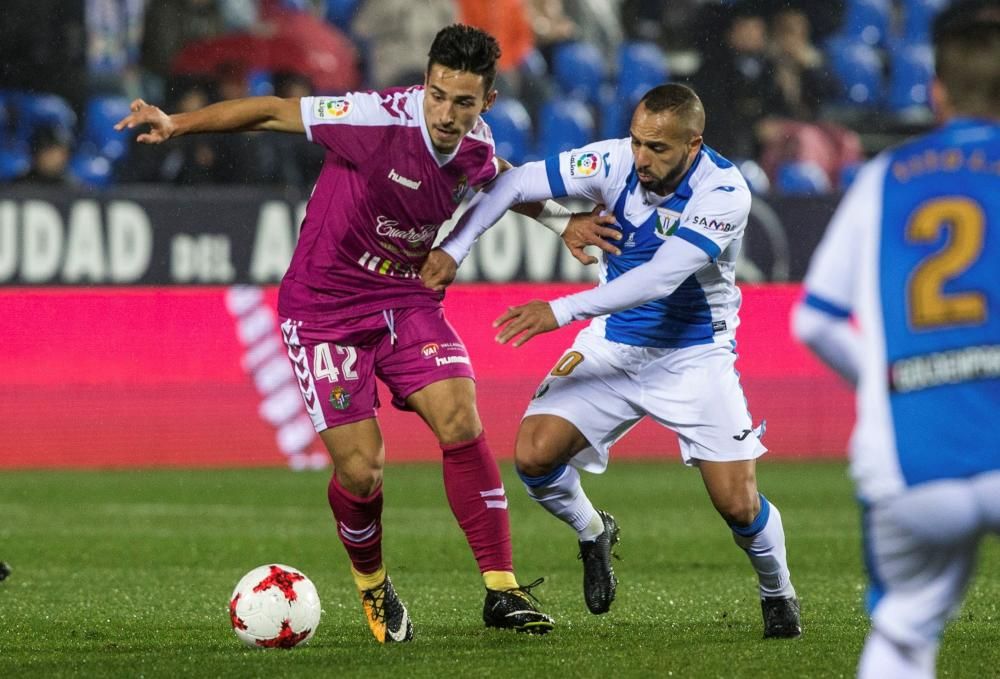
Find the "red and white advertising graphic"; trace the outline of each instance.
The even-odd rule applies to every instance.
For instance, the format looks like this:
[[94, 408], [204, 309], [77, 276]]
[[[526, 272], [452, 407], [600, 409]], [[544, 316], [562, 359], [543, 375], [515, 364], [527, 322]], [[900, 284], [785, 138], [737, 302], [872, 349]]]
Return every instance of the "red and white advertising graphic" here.
[[[326, 465], [326, 458], [303, 403], [277, 327], [274, 287], [74, 288], [20, 288], [0, 288], [0, 468], [284, 465], [302, 469]], [[798, 285], [743, 286], [742, 324], [737, 334], [740, 374], [755, 423], [767, 418], [766, 444], [774, 457], [842, 457], [854, 416], [852, 392], [789, 337], [789, 309], [801, 293]], [[494, 452], [509, 460], [520, 416], [536, 388], [583, 325], [579, 323], [536, 338], [521, 348], [497, 345], [492, 321], [509, 306], [535, 299], [547, 299], [583, 289], [579, 284], [456, 285], [446, 294], [446, 314], [467, 345], [478, 380], [479, 409]], [[379, 416], [389, 460], [438, 460], [441, 453], [433, 437], [415, 414], [395, 410], [384, 392]], [[645, 421], [612, 449], [615, 457], [678, 459], [675, 435]]]

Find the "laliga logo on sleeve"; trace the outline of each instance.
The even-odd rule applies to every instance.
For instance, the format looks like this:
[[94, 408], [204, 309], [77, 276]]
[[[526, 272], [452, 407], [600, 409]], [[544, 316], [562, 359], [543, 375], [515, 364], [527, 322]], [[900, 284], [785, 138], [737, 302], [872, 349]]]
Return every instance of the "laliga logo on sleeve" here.
[[584, 178], [592, 176], [600, 169], [601, 159], [599, 155], [593, 152], [587, 152], [577, 155], [575, 154], [570, 156], [570, 175], [575, 178]]
[[348, 115], [352, 107], [351, 100], [344, 98], [335, 98], [331, 99], [320, 99], [318, 103], [317, 114], [317, 118], [326, 118], [337, 119], [342, 118]]

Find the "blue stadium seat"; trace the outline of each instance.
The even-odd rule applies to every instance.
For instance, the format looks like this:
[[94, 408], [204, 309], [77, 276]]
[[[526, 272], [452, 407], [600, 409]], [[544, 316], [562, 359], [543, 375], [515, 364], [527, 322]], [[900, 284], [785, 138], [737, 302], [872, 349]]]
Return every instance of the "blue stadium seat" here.
[[648, 90], [669, 80], [670, 76], [665, 54], [655, 43], [634, 41], [625, 43], [618, 49], [617, 62], [617, 83], [618, 97], [627, 100], [630, 110]]
[[11, 148], [0, 148], [0, 182], [12, 181], [25, 174], [29, 171], [31, 163], [28, 153], [22, 150]]
[[274, 86], [271, 72], [266, 70], [259, 69], [255, 69], [248, 72], [247, 77], [247, 88], [250, 96], [266, 96], [274, 94]]
[[930, 83], [933, 77], [934, 62], [932, 46], [925, 44], [908, 44], [899, 48], [892, 56], [888, 97], [889, 108], [897, 113], [916, 107], [927, 109], [930, 105], [929, 96]]
[[862, 166], [862, 163], [851, 163], [843, 166], [840, 171], [838, 180], [838, 187], [840, 191], [846, 191], [853, 182]]
[[42, 125], [58, 127], [71, 131], [75, 129], [77, 118], [75, 113], [69, 105], [62, 97], [52, 94], [36, 94], [24, 92], [16, 92], [8, 95], [8, 102], [14, 110], [16, 121], [14, 131], [17, 142], [26, 144], [30, 142], [31, 135], [36, 128]]
[[903, 37], [905, 41], [913, 43], [922, 43], [929, 42], [931, 26], [936, 15], [950, 4], [950, 0], [905, 0], [902, 7], [903, 17]]
[[881, 45], [888, 38], [892, 12], [892, 0], [848, 0], [841, 30], [842, 37], [854, 41], [860, 41], [869, 46]]
[[599, 49], [591, 44], [577, 41], [560, 44], [555, 49], [553, 57], [553, 76], [562, 93], [568, 96], [593, 105], [599, 104], [601, 97], [601, 90], [606, 80], [607, 66]]
[[882, 100], [883, 81], [882, 68], [882, 58], [876, 49], [867, 45], [840, 39], [831, 39], [827, 44], [827, 52], [830, 64], [843, 86], [842, 103], [866, 107], [878, 107]]
[[541, 157], [548, 157], [573, 148], [585, 145], [594, 139], [595, 128], [593, 117], [587, 107], [580, 102], [571, 100], [554, 100], [543, 105], [539, 118], [538, 152]]
[[778, 167], [777, 186], [779, 193], [790, 195], [817, 195], [830, 192], [832, 188], [828, 176], [819, 166], [812, 162], [803, 161], [785, 163]]
[[129, 114], [129, 101], [126, 97], [110, 96], [95, 96], [88, 100], [85, 108], [83, 129], [80, 141], [81, 147], [93, 154], [101, 155], [113, 161], [125, 155], [131, 135], [127, 135], [113, 129], [114, 124]]
[[515, 165], [519, 165], [525, 161], [530, 149], [532, 134], [532, 123], [529, 115], [523, 105], [516, 99], [505, 98], [498, 100], [489, 112], [483, 116], [491, 128], [496, 145], [496, 154]]
[[94, 188], [102, 188], [111, 184], [113, 179], [112, 165], [108, 158], [85, 151], [78, 151], [71, 159], [69, 165], [69, 173], [82, 184]]
[[359, 0], [325, 0], [325, 15], [326, 21], [340, 28], [346, 32], [350, 32], [350, 27], [359, 5]]

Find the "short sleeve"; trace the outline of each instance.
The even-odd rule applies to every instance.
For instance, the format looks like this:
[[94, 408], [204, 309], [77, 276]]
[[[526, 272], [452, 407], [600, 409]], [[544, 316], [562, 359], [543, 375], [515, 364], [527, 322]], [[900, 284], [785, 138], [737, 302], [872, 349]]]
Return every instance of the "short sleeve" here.
[[382, 106], [382, 98], [377, 92], [362, 92], [333, 97], [303, 97], [300, 102], [302, 118], [307, 137], [312, 141], [323, 146], [349, 162], [359, 164], [375, 153], [382, 144], [387, 126], [393, 124], [393, 115], [398, 117], [399, 113]]
[[620, 160], [622, 140], [612, 140], [592, 144], [547, 158], [544, 162], [546, 173], [553, 198], [571, 197], [588, 199], [593, 202], [603, 202], [604, 188], [614, 182], [612, 176], [623, 171], [627, 172], [631, 167], [631, 155], [625, 163]]
[[714, 262], [731, 242], [743, 235], [747, 224], [751, 205], [751, 195], [744, 181], [719, 183], [698, 188], [686, 208], [674, 235], [702, 249]]

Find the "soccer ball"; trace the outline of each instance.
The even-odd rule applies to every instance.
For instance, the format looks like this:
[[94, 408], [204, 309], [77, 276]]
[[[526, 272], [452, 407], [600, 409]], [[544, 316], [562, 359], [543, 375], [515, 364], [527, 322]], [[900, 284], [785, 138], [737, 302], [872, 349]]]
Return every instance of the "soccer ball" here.
[[238, 582], [230, 598], [229, 611], [232, 627], [238, 638], [248, 646], [268, 648], [290, 648], [306, 642], [313, 636], [320, 620], [321, 608], [319, 597], [314, 584], [299, 570], [282, 564], [268, 564], [252, 569]]

